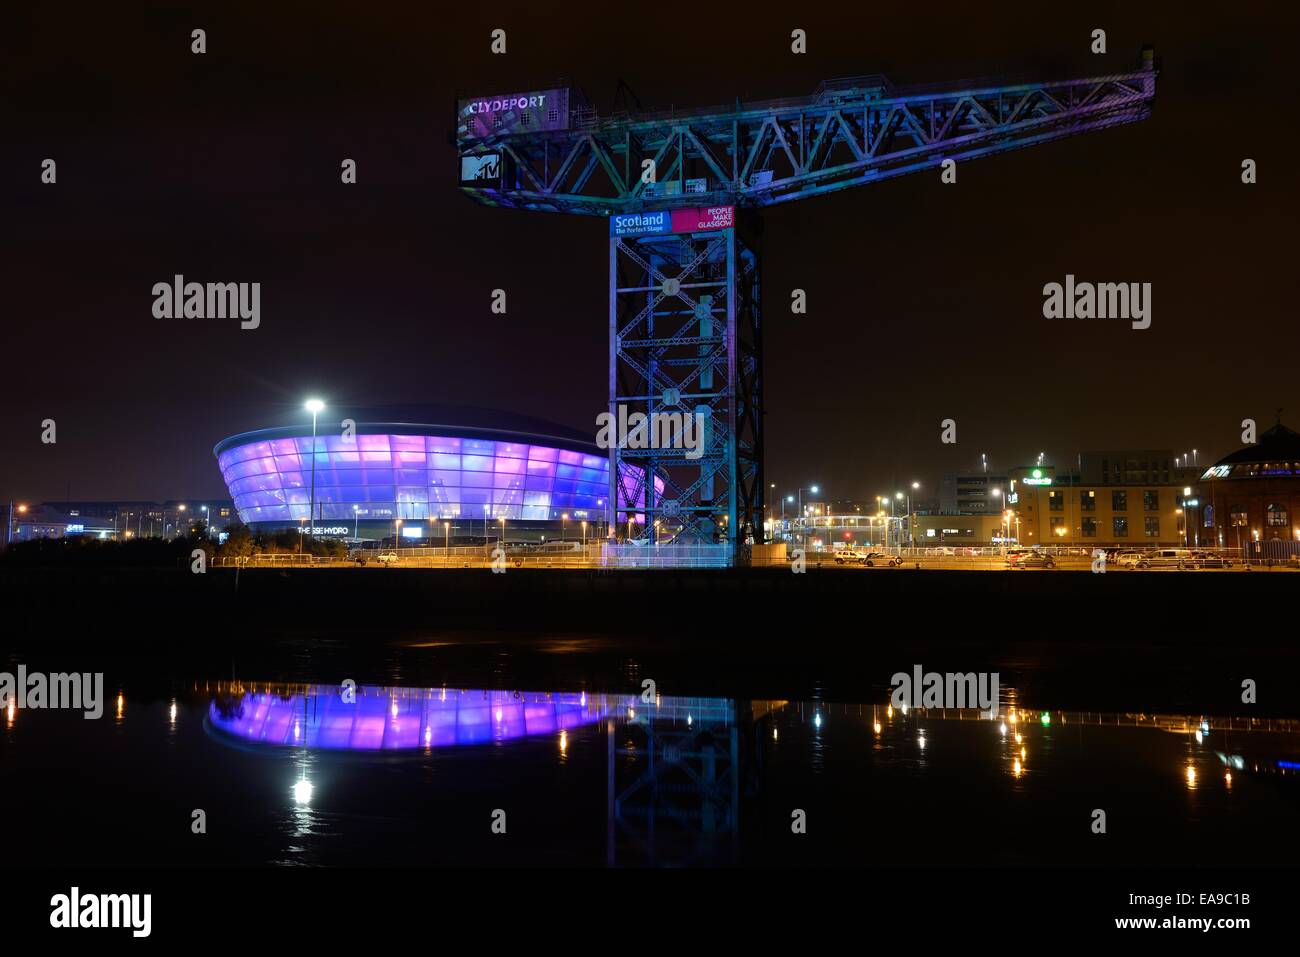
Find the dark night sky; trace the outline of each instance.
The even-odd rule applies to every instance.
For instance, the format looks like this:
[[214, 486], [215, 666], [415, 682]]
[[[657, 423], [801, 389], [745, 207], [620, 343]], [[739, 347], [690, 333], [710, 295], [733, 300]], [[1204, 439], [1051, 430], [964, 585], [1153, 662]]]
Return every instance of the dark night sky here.
[[[537, 89], [564, 75], [606, 109], [621, 75], [648, 108], [810, 94], [824, 77], [883, 71], [899, 84], [1031, 72], [1073, 77], [1131, 69], [1143, 42], [1155, 43], [1162, 66], [1155, 116], [1150, 121], [963, 165], [955, 187], [928, 172], [767, 212], [765, 275], [769, 479], [785, 488], [820, 480], [835, 497], [870, 496], [917, 477], [928, 484], [988, 453], [996, 468], [1022, 463], [1042, 449], [1057, 463], [1086, 448], [1167, 447], [1216, 455], [1235, 447], [1243, 416], [1271, 425], [1276, 406], [1300, 425], [1296, 380], [1295, 6], [1220, 4], [1209, 18], [1172, 3], [958, 5], [954, 12], [897, 3], [845, 14], [798, 5], [651, 6], [639, 13], [573, 4], [496, 4], [491, 14], [439, 4], [174, 4], [152, 12], [10, 4], [0, 16], [0, 235], [4, 278], [0, 498], [179, 498], [224, 494], [210, 449], [221, 437], [277, 421], [313, 392], [337, 403], [451, 402], [519, 410], [591, 431], [606, 399], [607, 231], [603, 220], [483, 209], [458, 194], [450, 134], [456, 93]], [[1042, 285], [1072, 272], [1082, 280], [1153, 282], [1154, 325], [1139, 333], [1123, 322], [1049, 322], [1041, 317]], [[261, 281], [263, 326], [247, 333], [235, 321], [154, 319], [150, 286], [179, 272], [196, 281]], [[810, 315], [789, 315], [791, 288], [808, 290]], [[939, 445], [939, 420], [958, 419], [958, 446]], [[358, 160], [359, 185], [338, 183], [342, 158]], [[1259, 161], [1259, 185], [1239, 184], [1242, 158]], [[488, 312], [493, 287], [509, 291], [508, 316]], [[1108, 55], [1087, 52], [1092, 28], [1108, 30]], [[492, 57], [488, 33], [506, 28], [510, 53]], [[42, 158], [58, 160], [58, 185], [39, 185]], [[808, 30], [810, 53], [789, 53], [792, 28]], [[189, 53], [192, 28], [207, 29], [208, 54]], [[40, 421], [57, 420], [58, 445], [40, 444]], [[889, 352], [909, 357], [909, 374], [887, 373]]]

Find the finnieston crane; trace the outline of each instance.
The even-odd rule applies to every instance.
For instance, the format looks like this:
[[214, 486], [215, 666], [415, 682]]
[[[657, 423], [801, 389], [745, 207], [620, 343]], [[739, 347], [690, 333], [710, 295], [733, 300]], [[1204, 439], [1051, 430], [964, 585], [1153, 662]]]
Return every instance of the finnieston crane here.
[[457, 138], [461, 190], [484, 205], [608, 218], [609, 226], [609, 413], [640, 414], [676, 428], [682, 413], [703, 415], [705, 439], [701, 455], [682, 447], [631, 447], [637, 440], [610, 449], [609, 529], [647, 539], [660, 521], [678, 544], [726, 544], [727, 561], [745, 563], [750, 543], [763, 541], [763, 427], [759, 209], [938, 167], [1145, 119], [1152, 113], [1157, 72], [1152, 48], [1145, 48], [1134, 72], [1049, 82], [900, 88], [878, 75], [826, 81], [810, 96], [699, 110], [598, 115], [574, 89], [560, 88], [459, 100]]

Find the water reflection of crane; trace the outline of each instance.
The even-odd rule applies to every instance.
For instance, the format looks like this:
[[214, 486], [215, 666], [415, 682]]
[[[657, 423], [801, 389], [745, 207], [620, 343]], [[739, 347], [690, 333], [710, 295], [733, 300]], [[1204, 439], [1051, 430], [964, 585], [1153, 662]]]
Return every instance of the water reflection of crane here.
[[726, 699], [657, 697], [648, 703], [635, 698], [620, 722], [611, 717], [606, 724], [607, 754], [607, 864], [616, 865], [622, 847], [635, 852], [637, 860], [652, 864], [682, 864], [734, 854], [738, 844], [741, 788], [747, 751], [744, 746], [761, 707]]

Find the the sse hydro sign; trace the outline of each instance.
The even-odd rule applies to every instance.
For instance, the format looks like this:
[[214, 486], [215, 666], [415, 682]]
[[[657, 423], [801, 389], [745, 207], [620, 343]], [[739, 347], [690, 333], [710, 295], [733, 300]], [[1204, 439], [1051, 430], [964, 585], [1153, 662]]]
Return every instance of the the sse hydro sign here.
[[721, 230], [734, 227], [735, 211], [734, 206], [721, 206], [673, 210], [666, 210], [615, 215], [610, 217], [610, 237], [621, 237]]
[[569, 127], [569, 92], [566, 88], [545, 90], [458, 100], [458, 136], [462, 139], [478, 139], [511, 133], [562, 130]]

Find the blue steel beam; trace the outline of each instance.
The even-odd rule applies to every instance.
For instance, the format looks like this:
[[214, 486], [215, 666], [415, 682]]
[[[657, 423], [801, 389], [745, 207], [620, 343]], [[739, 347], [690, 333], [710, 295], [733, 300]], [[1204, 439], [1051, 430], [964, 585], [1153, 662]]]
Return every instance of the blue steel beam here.
[[[592, 110], [573, 109], [566, 128], [534, 132], [507, 125], [506, 132], [475, 139], [462, 130], [457, 149], [461, 159], [499, 157], [498, 178], [460, 185], [465, 193], [481, 203], [505, 207], [599, 216], [652, 210], [723, 205], [763, 207], [815, 196], [936, 167], [946, 160], [970, 160], [1142, 120], [1151, 115], [1157, 71], [1149, 48], [1135, 72], [1049, 82], [983, 85], [963, 89], [899, 90], [880, 77], [826, 82], [813, 96], [717, 109], [601, 118]], [[655, 182], [642, 182], [643, 161], [654, 160]]]

